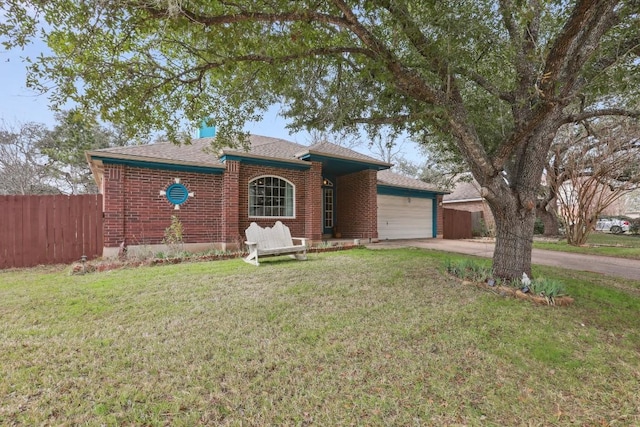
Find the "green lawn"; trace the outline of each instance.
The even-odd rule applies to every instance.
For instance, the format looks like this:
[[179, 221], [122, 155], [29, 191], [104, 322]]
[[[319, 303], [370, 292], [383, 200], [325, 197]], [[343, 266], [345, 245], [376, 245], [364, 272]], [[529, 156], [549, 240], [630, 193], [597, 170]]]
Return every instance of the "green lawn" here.
[[593, 232], [589, 237], [586, 246], [577, 247], [568, 245], [565, 240], [553, 241], [534, 241], [534, 248], [586, 254], [610, 256], [634, 259], [640, 259], [640, 236], [636, 235], [624, 234], [618, 235], [609, 233]]
[[533, 273], [562, 280], [577, 301], [570, 307], [537, 306], [467, 285], [443, 274], [443, 260], [460, 256], [416, 249], [386, 250], [359, 249], [311, 255], [305, 263], [284, 258], [265, 259], [259, 268], [236, 260], [135, 268], [70, 277], [67, 270], [35, 269], [0, 272], [0, 425], [206, 425], [253, 426], [276, 425], [403, 425], [462, 425], [479, 426], [534, 425], [640, 425], [640, 282], [551, 268], [536, 268]]

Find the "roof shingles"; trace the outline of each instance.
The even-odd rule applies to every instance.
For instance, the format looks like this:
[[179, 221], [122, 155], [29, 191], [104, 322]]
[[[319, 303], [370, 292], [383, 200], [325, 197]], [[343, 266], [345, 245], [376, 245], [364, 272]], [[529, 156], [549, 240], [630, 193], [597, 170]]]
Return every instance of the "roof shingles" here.
[[[152, 162], [169, 163], [174, 162], [222, 167], [224, 166], [217, 155], [210, 150], [212, 138], [193, 139], [190, 145], [178, 145], [167, 142], [135, 146], [115, 147], [91, 151], [87, 153], [92, 157], [109, 157], [133, 159]], [[263, 136], [253, 135], [249, 136], [250, 148], [248, 152], [237, 149], [224, 149], [221, 154], [246, 154], [253, 157], [258, 157], [285, 160], [297, 160], [302, 156], [309, 153], [322, 154], [332, 157], [348, 159], [386, 166], [390, 165], [374, 158], [334, 144], [326, 142], [317, 143], [311, 146], [306, 146], [281, 139]], [[377, 176], [378, 184], [406, 188], [440, 192], [435, 186], [415, 179], [394, 173], [388, 170], [380, 170]]]
[[427, 183], [423, 181], [395, 173], [389, 170], [383, 170], [378, 172], [377, 178], [378, 184], [405, 188], [409, 188], [437, 192], [443, 192], [438, 189], [432, 184]]

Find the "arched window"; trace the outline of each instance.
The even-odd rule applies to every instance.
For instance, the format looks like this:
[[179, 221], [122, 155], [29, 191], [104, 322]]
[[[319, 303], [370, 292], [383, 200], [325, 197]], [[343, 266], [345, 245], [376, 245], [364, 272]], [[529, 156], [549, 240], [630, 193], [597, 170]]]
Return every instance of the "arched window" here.
[[294, 217], [294, 188], [293, 184], [286, 180], [275, 176], [263, 176], [254, 179], [249, 182], [249, 198], [248, 202], [249, 208], [249, 217]]

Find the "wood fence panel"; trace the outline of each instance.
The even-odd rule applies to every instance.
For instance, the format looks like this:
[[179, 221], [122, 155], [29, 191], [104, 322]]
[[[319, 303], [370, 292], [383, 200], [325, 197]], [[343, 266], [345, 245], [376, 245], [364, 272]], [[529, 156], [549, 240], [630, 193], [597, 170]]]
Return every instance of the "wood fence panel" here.
[[46, 264], [53, 263], [53, 256], [49, 257], [47, 248], [48, 242], [48, 225], [49, 212], [46, 208], [46, 198], [43, 196], [38, 196], [34, 198], [37, 202], [38, 217], [37, 221], [37, 242], [36, 247], [41, 249], [37, 253], [35, 261], [38, 264]]
[[81, 259], [84, 254], [90, 259], [101, 255], [103, 242], [102, 233], [102, 195], [87, 195], [71, 196], [57, 195], [55, 196], [0, 196], [0, 211], [4, 217], [0, 224], [0, 268], [27, 267], [43, 264], [66, 263]]
[[22, 240], [23, 236], [23, 204], [21, 198], [14, 196], [14, 212], [13, 225], [12, 229], [14, 230], [12, 242], [15, 248], [14, 251], [14, 263], [18, 266], [24, 266], [25, 250]]
[[79, 253], [82, 257], [83, 251], [83, 239], [82, 220], [83, 212], [81, 212], [80, 200], [77, 198], [69, 198], [69, 226], [67, 229], [67, 233], [71, 235], [65, 239], [65, 242], [69, 242], [65, 251], [67, 258], [73, 260], [74, 254]]
[[[25, 241], [29, 248], [35, 248], [39, 248], [39, 202], [40, 198], [29, 198], [26, 209], [25, 222], [30, 225], [26, 234], [25, 235]], [[40, 251], [37, 250], [34, 261], [40, 264]], [[30, 252], [34, 250], [30, 249]]]
[[45, 199], [44, 208], [46, 212], [46, 242], [44, 246], [46, 251], [45, 255], [46, 259], [46, 264], [54, 264], [56, 260], [55, 253], [55, 244], [54, 246], [55, 238], [55, 209], [51, 205], [55, 206], [54, 202], [50, 203]]
[[472, 228], [472, 216], [471, 212], [449, 209], [443, 209], [443, 239], [468, 239], [473, 237]]
[[2, 221], [0, 221], [0, 268], [9, 268], [13, 263], [13, 252], [9, 250], [9, 247], [13, 247], [13, 233], [10, 232], [11, 228], [11, 223], [13, 220], [14, 215], [13, 210], [13, 206], [10, 202], [10, 196], [0, 196], [0, 205], [2, 208], [0, 211], [4, 217]]
[[30, 202], [31, 198], [27, 198], [22, 200], [21, 201], [22, 215], [21, 219], [22, 223], [20, 227], [19, 227], [22, 231], [22, 265], [28, 264], [29, 260], [28, 258], [33, 249], [32, 246], [32, 230]]

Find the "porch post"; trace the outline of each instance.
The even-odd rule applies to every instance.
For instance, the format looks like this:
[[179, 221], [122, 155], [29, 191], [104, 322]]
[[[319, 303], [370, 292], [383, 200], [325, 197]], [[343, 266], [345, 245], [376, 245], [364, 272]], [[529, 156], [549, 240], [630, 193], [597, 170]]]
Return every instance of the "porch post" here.
[[226, 246], [232, 246], [241, 245], [243, 241], [239, 228], [239, 176], [240, 162], [231, 160], [225, 161], [226, 169], [223, 176], [223, 192], [222, 215], [222, 240]]

